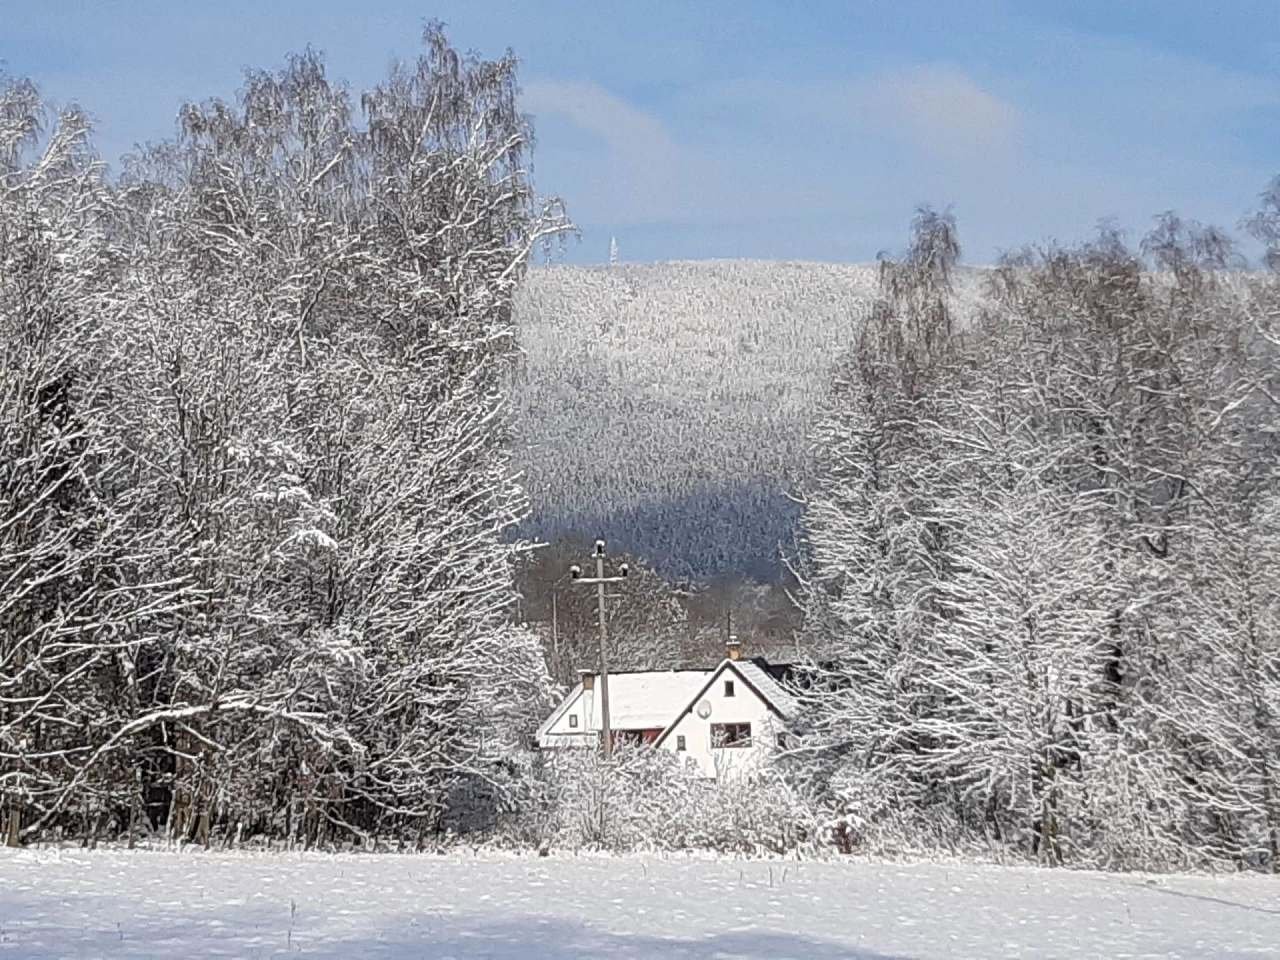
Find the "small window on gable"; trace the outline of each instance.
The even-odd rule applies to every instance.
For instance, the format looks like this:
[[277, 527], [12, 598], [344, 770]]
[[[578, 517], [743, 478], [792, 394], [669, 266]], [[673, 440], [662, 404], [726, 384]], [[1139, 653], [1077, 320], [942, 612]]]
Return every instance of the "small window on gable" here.
[[677, 735], [677, 739], [676, 748], [678, 752], [686, 751], [686, 739], [685, 735]]
[[579, 719], [576, 714], [569, 714], [569, 728], [577, 728]]
[[726, 680], [724, 683], [724, 696], [727, 697], [735, 697], [735, 683], [731, 680]]

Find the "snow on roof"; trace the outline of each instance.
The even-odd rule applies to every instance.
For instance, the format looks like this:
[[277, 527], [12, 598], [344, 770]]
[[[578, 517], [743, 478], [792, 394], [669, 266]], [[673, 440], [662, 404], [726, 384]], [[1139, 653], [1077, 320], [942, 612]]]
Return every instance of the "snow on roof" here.
[[[645, 671], [611, 673], [608, 679], [611, 727], [616, 730], [662, 729], [700, 688], [713, 671], [709, 669], [693, 670]], [[540, 740], [567, 709], [584, 693], [580, 682], [567, 695], [539, 727], [536, 734]], [[601, 723], [597, 675], [596, 690], [591, 693], [592, 704], [586, 715], [582, 732], [600, 731]]]
[[[610, 719], [613, 730], [637, 730], [662, 729], [665, 733], [690, 707], [693, 700], [703, 692], [715, 675], [725, 669], [734, 669], [785, 719], [793, 718], [798, 708], [795, 698], [761, 665], [763, 661], [726, 659], [713, 669], [620, 672], [609, 674]], [[564, 712], [577, 702], [584, 693], [580, 682], [568, 694], [538, 728], [537, 736], [541, 740]], [[592, 698], [590, 708], [585, 711], [584, 725], [575, 735], [601, 730], [598, 674], [595, 690], [587, 694]]]
[[[609, 674], [610, 719], [613, 730], [661, 729], [666, 727], [673, 717], [704, 684], [713, 671], [709, 670], [683, 670], [679, 671], [655, 671]], [[588, 721], [590, 729], [600, 729], [599, 709], [597, 705]]]
[[798, 711], [798, 705], [795, 699], [772, 675], [753, 660], [740, 660], [732, 663], [738, 672], [786, 719], [792, 719]]

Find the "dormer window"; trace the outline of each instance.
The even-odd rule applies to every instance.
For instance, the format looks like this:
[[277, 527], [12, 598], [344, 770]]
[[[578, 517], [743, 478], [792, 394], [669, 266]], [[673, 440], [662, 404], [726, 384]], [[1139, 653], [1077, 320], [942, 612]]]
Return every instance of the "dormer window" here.
[[729, 698], [735, 696], [735, 683], [731, 680], [726, 680], [724, 683], [724, 697]]

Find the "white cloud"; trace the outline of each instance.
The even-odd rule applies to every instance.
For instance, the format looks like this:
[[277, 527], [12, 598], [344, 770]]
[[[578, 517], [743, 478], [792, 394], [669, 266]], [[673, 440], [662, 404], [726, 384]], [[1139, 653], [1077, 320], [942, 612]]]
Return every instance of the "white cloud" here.
[[896, 126], [919, 147], [928, 151], [954, 155], [989, 155], [989, 151], [1007, 151], [1016, 144], [1020, 123], [1019, 112], [1013, 105], [985, 89], [963, 72], [949, 67], [928, 65], [880, 75], [873, 81], [868, 92], [876, 109], [887, 113], [881, 121]]
[[522, 105], [533, 114], [559, 114], [608, 142], [611, 147], [621, 152], [642, 149], [646, 152], [674, 155], [676, 147], [661, 122], [593, 83], [536, 80], [525, 85], [522, 97]]
[[521, 107], [533, 115], [541, 132], [554, 120], [566, 121], [589, 136], [592, 142], [575, 148], [541, 136], [539, 154], [551, 158], [565, 178], [565, 186], [550, 185], [567, 193], [575, 216], [593, 222], [650, 223], [687, 217], [695, 199], [694, 185], [699, 178], [700, 162], [696, 152], [677, 143], [659, 120], [594, 83], [535, 80], [524, 85]]

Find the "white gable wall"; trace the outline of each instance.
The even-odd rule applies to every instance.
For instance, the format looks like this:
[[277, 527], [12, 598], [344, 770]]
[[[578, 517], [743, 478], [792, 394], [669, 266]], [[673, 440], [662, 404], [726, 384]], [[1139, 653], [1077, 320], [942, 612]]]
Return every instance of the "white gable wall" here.
[[[718, 779], [752, 772], [760, 767], [776, 749], [777, 736], [784, 728], [781, 719], [735, 670], [726, 663], [717, 670], [710, 686], [665, 733], [660, 745], [661, 749], [678, 752], [679, 738], [684, 737], [686, 750], [677, 754], [692, 762], [701, 776]], [[751, 747], [715, 747], [712, 743], [712, 725], [726, 723], [751, 723]], [[697, 715], [697, 704], [704, 701], [711, 705], [710, 715], [704, 719]], [[734, 682], [734, 697], [725, 696], [725, 680]]]
[[595, 716], [594, 691], [584, 691], [580, 683], [566, 698], [567, 706], [552, 723], [539, 733], [539, 747], [546, 748], [586, 746], [598, 742], [599, 723]]

